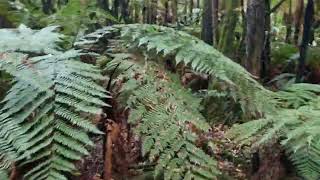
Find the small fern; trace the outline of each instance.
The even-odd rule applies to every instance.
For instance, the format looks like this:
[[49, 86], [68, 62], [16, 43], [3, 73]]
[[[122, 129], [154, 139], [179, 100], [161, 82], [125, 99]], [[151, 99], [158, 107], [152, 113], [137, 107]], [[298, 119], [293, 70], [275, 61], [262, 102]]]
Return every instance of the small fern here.
[[[19, 39], [15, 39], [16, 44], [29, 38], [32, 40], [42, 38], [38, 36], [44, 36], [48, 37], [47, 44], [41, 43], [37, 46], [28, 46], [28, 48], [13, 45], [7, 46], [4, 50], [0, 59], [0, 70], [6, 71], [14, 77], [13, 85], [2, 102], [3, 106], [0, 112], [0, 139], [1, 161], [4, 168], [8, 168], [13, 161], [17, 161], [19, 166], [23, 166], [33, 164], [32, 168], [24, 174], [24, 179], [66, 179], [66, 173], [72, 173], [77, 170], [73, 162], [81, 159], [83, 155], [88, 155], [88, 147], [94, 146], [87, 133], [101, 133], [89, 119], [83, 117], [89, 117], [96, 114], [101, 114], [101, 106], [108, 106], [101, 99], [108, 97], [105, 90], [95, 82], [104, 78], [98, 69], [93, 65], [82, 63], [78, 58], [84, 54], [77, 50], [71, 50], [64, 52], [58, 51], [54, 43], [58, 42], [60, 35], [51, 31], [56, 27], [49, 27], [43, 30], [35, 31], [27, 29], [27, 33], [18, 34]], [[44, 54], [46, 55], [31, 57], [26, 53], [35, 54]], [[4, 34], [10, 34], [11, 31], [3, 29]], [[0, 47], [6, 47], [1, 40]], [[47, 54], [49, 52], [55, 54]]]

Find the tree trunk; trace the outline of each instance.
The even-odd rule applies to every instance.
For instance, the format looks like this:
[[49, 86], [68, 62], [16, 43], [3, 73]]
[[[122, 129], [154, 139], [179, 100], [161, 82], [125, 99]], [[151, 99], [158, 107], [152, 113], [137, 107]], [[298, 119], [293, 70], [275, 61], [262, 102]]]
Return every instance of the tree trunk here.
[[265, 19], [266, 13], [265, 4], [264, 0], [250, 0], [248, 1], [247, 10], [247, 24], [246, 47], [246, 61], [245, 65], [247, 70], [255, 76], [260, 78], [261, 68], [261, 56], [264, 46], [264, 40], [265, 34], [264, 30], [265, 24]]
[[143, 2], [142, 15], [142, 21], [143, 23], [147, 23], [148, 19], [148, 6], [146, 1]]
[[165, 7], [164, 21], [164, 25], [167, 25], [169, 21], [169, 3], [167, 0], [164, 5]]
[[186, 2], [188, 1], [184, 2], [183, 15], [184, 13], [183, 18], [183, 22], [187, 24], [187, 16], [188, 6], [188, 2]]
[[202, 23], [202, 28], [201, 39], [207, 43], [211, 45], [212, 45], [213, 41], [213, 37], [212, 20], [212, 0], [204, 0], [203, 10]]
[[130, 16], [129, 15], [129, 0], [121, 0], [121, 17], [124, 21], [125, 23], [129, 23]]
[[48, 15], [51, 14], [55, 12], [54, 7], [53, 1], [51, 0], [42, 0], [42, 9], [44, 13]]
[[189, 16], [192, 21], [193, 16], [192, 18], [193, 14], [194, 2], [194, 0], [190, 0], [189, 9]]
[[299, 37], [301, 26], [303, 19], [304, 2], [304, 0], [296, 0], [298, 1], [295, 12], [295, 24], [294, 39], [293, 38], [294, 44], [298, 46], [299, 44]]
[[113, 14], [117, 19], [119, 16], [119, 8], [120, 2], [119, 1], [121, 0], [114, 0], [113, 5], [113, 9], [112, 10]]
[[291, 43], [292, 29], [292, 22], [293, 18], [292, 13], [292, 0], [289, 0], [289, 8], [288, 12], [285, 12], [284, 15], [284, 21], [286, 28], [286, 33], [285, 42], [287, 43]]
[[9, 22], [5, 16], [1, 16], [0, 14], [0, 28], [13, 28], [13, 25], [10, 21]]
[[308, 47], [310, 39], [310, 35], [313, 22], [314, 10], [314, 4], [313, 0], [308, 0], [307, 6], [305, 12], [304, 20], [303, 33], [302, 42], [300, 46], [300, 54], [298, 68], [296, 80], [296, 82], [302, 82], [305, 71], [305, 61], [307, 54]]
[[232, 57], [234, 50], [232, 49], [236, 48], [232, 46], [234, 46], [235, 34], [234, 34], [238, 18], [238, 14], [236, 10], [239, 4], [239, 2], [234, 0], [225, 0], [226, 15], [225, 16], [223, 22], [224, 22], [223, 25], [220, 36], [219, 43], [219, 50], [229, 57]]
[[265, 15], [265, 24], [264, 29], [265, 33], [264, 42], [264, 46], [262, 54], [262, 61], [261, 74], [261, 78], [263, 78], [265, 80], [269, 81], [268, 76], [270, 73], [270, 65], [271, 61], [270, 57], [271, 47], [271, 42], [270, 38], [271, 34], [271, 17], [269, 12], [271, 12], [271, 0], [265, 0], [265, 4], [266, 12], [267, 12]]
[[151, 0], [150, 13], [150, 24], [156, 24], [157, 22], [157, 12], [158, 0]]
[[244, 0], [241, 0], [241, 8], [242, 24], [242, 31], [241, 38], [238, 49], [237, 52], [238, 50], [238, 54], [237, 56], [238, 62], [244, 66], [245, 62], [244, 64], [244, 59], [246, 52], [246, 48], [245, 44], [247, 28], [245, 8], [244, 4]]
[[133, 5], [134, 7], [134, 21], [135, 23], [139, 23], [140, 21], [140, 17], [139, 19], [140, 15], [139, 17], [140, 13], [140, 10], [139, 5], [135, 4]]
[[212, 5], [212, 19], [213, 35], [213, 45], [216, 46], [217, 46], [218, 38], [219, 40], [218, 29], [218, 23], [219, 15], [218, 17], [219, 9], [219, 0], [213, 0]]
[[172, 15], [172, 22], [173, 24], [177, 23], [178, 19], [177, 14], [178, 16], [178, 0], [173, 0], [171, 1]]

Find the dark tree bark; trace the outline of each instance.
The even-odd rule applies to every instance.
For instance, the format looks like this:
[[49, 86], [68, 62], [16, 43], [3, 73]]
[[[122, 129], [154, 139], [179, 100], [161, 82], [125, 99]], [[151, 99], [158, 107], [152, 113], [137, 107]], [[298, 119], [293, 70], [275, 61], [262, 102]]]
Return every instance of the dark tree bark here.
[[202, 27], [201, 39], [207, 43], [211, 45], [213, 44], [213, 39], [212, 20], [212, 0], [204, 0], [203, 10]]
[[269, 80], [268, 77], [268, 76], [270, 73], [270, 64], [271, 60], [270, 58], [271, 46], [271, 42], [270, 38], [271, 34], [271, 19], [269, 11], [270, 13], [271, 11], [271, 0], [265, 0], [265, 8], [267, 13], [265, 15], [265, 24], [264, 29], [265, 33], [264, 40], [264, 46], [261, 57], [262, 57], [261, 77], [262, 78], [265, 80]]
[[304, 0], [296, 0], [298, 1], [295, 11], [295, 27], [294, 36], [293, 38], [294, 44], [298, 46], [299, 44], [299, 37], [301, 26], [303, 19], [304, 2]]
[[212, 19], [213, 35], [213, 45], [216, 46], [219, 39], [218, 28], [218, 23], [219, 15], [218, 17], [219, 9], [219, 0], [213, 0], [212, 5]]
[[0, 15], [0, 28], [12, 28], [13, 26], [5, 17]]
[[55, 12], [53, 2], [52, 0], [42, 0], [42, 9], [45, 14], [51, 14]]
[[305, 71], [305, 62], [310, 39], [312, 24], [313, 24], [314, 8], [314, 4], [313, 0], [308, 0], [307, 6], [305, 12], [304, 21], [303, 32], [302, 41], [300, 47], [300, 54], [298, 68], [297, 73], [296, 82], [302, 82]]
[[245, 65], [247, 70], [255, 76], [260, 78], [261, 68], [261, 55], [263, 51], [264, 47], [265, 31], [264, 33], [265, 22], [266, 10], [265, 5], [265, 1], [263, 0], [249, 0], [247, 6], [247, 24], [246, 47], [246, 61]]
[[130, 16], [129, 11], [129, 0], [121, 0], [121, 17], [124, 21], [125, 23], [129, 23]]
[[114, 0], [113, 3], [112, 11], [114, 16], [117, 18], [119, 17], [119, 12], [120, 0]]
[[291, 43], [292, 29], [292, 23], [293, 19], [292, 10], [292, 0], [289, 0], [289, 8], [288, 12], [285, 12], [284, 15], [284, 21], [286, 28], [286, 33], [285, 42], [287, 43]]

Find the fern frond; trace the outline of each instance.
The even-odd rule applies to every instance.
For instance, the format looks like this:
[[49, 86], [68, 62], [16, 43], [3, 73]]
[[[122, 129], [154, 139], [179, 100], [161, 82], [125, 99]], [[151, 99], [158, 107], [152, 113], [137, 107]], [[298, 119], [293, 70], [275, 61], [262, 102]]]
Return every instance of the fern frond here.
[[174, 57], [174, 63], [177, 65], [182, 63], [189, 66], [195, 71], [199, 73], [204, 73], [212, 76], [214, 81], [217, 80], [225, 82], [232, 94], [235, 101], [240, 103], [243, 111], [251, 115], [263, 114], [264, 111], [272, 111], [274, 107], [272, 102], [271, 104], [262, 103], [267, 101], [271, 102], [274, 96], [273, 92], [267, 90], [260, 85], [243, 67], [226, 57], [211, 46], [196, 38], [184, 32], [173, 30], [175, 29], [159, 26], [142, 24], [130, 24], [128, 25], [115, 25], [110, 27], [106, 27], [88, 35], [80, 39], [76, 44], [80, 47], [84, 47], [98, 42], [102, 42], [110, 36], [110, 34], [119, 35], [118, 39], [122, 47], [126, 47], [134, 51], [138, 50], [144, 53], [145, 57], [150, 56], [150, 59], [156, 55]]
[[[7, 168], [15, 161], [22, 166], [33, 163], [33, 168], [24, 175], [24, 179], [66, 179], [66, 173], [72, 173], [77, 171], [73, 161], [81, 159], [85, 155], [89, 154], [88, 147], [94, 145], [87, 134], [87, 132], [102, 134], [93, 123], [86, 118], [102, 113], [101, 106], [109, 106], [101, 100], [110, 97], [105, 90], [95, 82], [104, 78], [95, 66], [83, 63], [79, 58], [83, 54], [78, 50], [71, 50], [63, 52], [57, 50], [56, 43], [61, 35], [52, 32], [56, 27], [51, 27], [37, 32], [27, 29], [22, 29], [27, 32], [18, 32], [17, 36], [16, 43], [20, 41], [27, 36], [39, 41], [46, 35], [47, 41], [42, 41], [49, 44], [40, 44], [32, 49], [23, 49], [14, 45], [5, 49], [4, 54], [0, 58], [0, 70], [4, 70], [14, 77], [14, 84], [2, 102], [3, 104], [0, 116], [0, 152], [2, 167]], [[30, 58], [26, 55], [21, 53], [21, 51], [27, 53], [46, 54], [41, 56], [37, 56]], [[5, 46], [3, 45], [0, 40], [0, 47]]]
[[319, 85], [299, 84], [295, 84], [282, 91], [278, 92], [277, 100], [279, 101], [279, 109], [276, 114], [267, 114], [265, 118], [258, 120], [256, 120], [235, 126], [229, 131], [229, 137], [240, 143], [248, 143], [252, 142], [256, 145], [266, 144], [272, 139], [279, 140], [282, 145], [285, 149], [290, 159], [297, 170], [300, 176], [306, 179], [318, 179], [320, 176], [320, 152], [319, 154], [320, 145], [318, 140], [320, 136], [319, 127], [320, 129], [320, 107], [318, 94], [320, 86]]
[[0, 29], [0, 51], [5, 52], [12, 51], [27, 52], [39, 54], [53, 54], [58, 53], [58, 47], [57, 42], [60, 42], [63, 35], [53, 31], [57, 30], [57, 26], [50, 26], [37, 31], [38, 30], [33, 30], [29, 28], [24, 25], [20, 25], [17, 29]]
[[[143, 156], [147, 157], [149, 162], [156, 162], [156, 166], [154, 170], [154, 177], [164, 177], [164, 179], [212, 179], [217, 177], [219, 173], [215, 159], [207, 154], [200, 148], [195, 145], [198, 136], [192, 132], [193, 128], [205, 132], [211, 129], [199, 111], [200, 101], [194, 97], [190, 92], [186, 90], [177, 82], [172, 82], [169, 80], [157, 78], [156, 71], [162, 71], [160, 66], [150, 62], [146, 67], [131, 58], [135, 57], [131, 55], [123, 59], [116, 56], [111, 61], [106, 64], [106, 69], [112, 71], [112, 68], [118, 67], [118, 78], [129, 79], [123, 85], [120, 91], [120, 96], [118, 100], [124, 99], [130, 109], [130, 115], [127, 121], [136, 127], [134, 131], [142, 137], [142, 152]], [[144, 71], [145, 75], [135, 80], [134, 76]], [[126, 72], [128, 65], [132, 68]], [[120, 63], [125, 66], [114, 66]]]

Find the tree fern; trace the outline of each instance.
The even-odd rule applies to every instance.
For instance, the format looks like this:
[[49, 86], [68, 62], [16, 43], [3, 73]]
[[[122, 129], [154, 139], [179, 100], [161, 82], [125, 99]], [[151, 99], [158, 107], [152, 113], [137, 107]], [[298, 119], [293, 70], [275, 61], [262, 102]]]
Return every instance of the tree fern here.
[[[129, 52], [142, 53], [149, 60], [161, 60], [164, 58], [156, 58], [160, 55], [163, 57], [174, 57], [176, 64], [183, 63], [190, 66], [195, 72], [205, 73], [211, 75], [213, 80], [217, 79], [227, 84], [231, 95], [236, 101], [240, 103], [244, 112], [259, 115], [260, 119], [234, 126], [229, 132], [229, 136], [238, 142], [245, 143], [255, 142], [255, 145], [264, 144], [278, 139], [286, 149], [289, 156], [296, 166], [300, 175], [308, 179], [315, 179], [319, 178], [319, 144], [316, 139], [319, 137], [318, 126], [318, 117], [319, 110], [317, 101], [319, 92], [319, 86], [306, 84], [294, 84], [279, 92], [273, 92], [269, 91], [260, 85], [244, 69], [201, 41], [185, 33], [168, 28], [151, 25], [137, 25], [117, 25], [110, 27], [106, 27], [95, 32], [80, 40], [77, 44], [80, 47], [84, 47], [110, 41], [114, 41], [109, 37], [119, 35], [118, 41], [111, 44], [118, 48], [118, 53], [128, 48]], [[153, 126], [158, 127], [157, 131], [162, 127], [159, 123], [161, 118], [152, 118], [169, 111], [167, 108], [161, 106], [157, 109], [146, 107], [145, 103], [157, 102], [157, 96], [147, 96], [150, 91], [154, 92], [151, 85], [145, 87], [141, 93], [128, 102], [139, 102], [131, 109], [135, 109], [131, 115], [144, 123], [158, 122]], [[144, 140], [147, 145], [147, 150], [150, 150], [152, 146], [156, 141], [153, 136]], [[148, 137], [149, 129], [144, 129], [139, 131], [144, 137]], [[114, 53], [114, 49], [106, 52]], [[134, 87], [135, 83], [131, 83], [130, 87]], [[118, 66], [114, 62], [113, 67]], [[250, 116], [248, 120], [253, 119]]]
[[[49, 40], [45, 41], [49, 44], [41, 43], [35, 46], [23, 47], [13, 45], [7, 46], [0, 40], [0, 47], [6, 47], [4, 50], [0, 59], [0, 70], [4, 70], [14, 77], [13, 85], [7, 95], [2, 102], [3, 106], [0, 112], [0, 147], [5, 169], [13, 161], [17, 161], [19, 166], [24, 166], [31, 163], [34, 166], [24, 175], [24, 179], [66, 179], [66, 173], [72, 173], [77, 170], [73, 162], [81, 159], [83, 155], [88, 155], [88, 147], [94, 146], [87, 133], [101, 133], [89, 119], [83, 117], [89, 117], [95, 114], [101, 114], [101, 106], [108, 106], [101, 99], [109, 97], [104, 89], [95, 83], [103, 78], [95, 66], [83, 63], [79, 60], [79, 56], [84, 54], [77, 50], [71, 50], [64, 52], [58, 51], [55, 43], [59, 41], [60, 35], [53, 32], [54, 27], [49, 27], [45, 29], [35, 32], [27, 29], [28, 32], [19, 34], [15, 40], [17, 44], [21, 41], [28, 40], [33, 41], [40, 38], [39, 36], [47, 36]], [[28, 54], [22, 54], [17, 52], [36, 54], [45, 54], [41, 56], [30, 57]], [[1, 31], [10, 34], [8, 30]]]
[[[154, 171], [154, 178], [161, 177], [165, 179], [215, 179], [219, 173], [215, 159], [204, 152], [201, 148], [196, 146], [197, 134], [192, 130], [196, 129], [202, 132], [207, 132], [210, 128], [199, 111], [200, 99], [195, 98], [191, 93], [183, 88], [174, 77], [164, 72], [165, 70], [153, 63], [144, 64], [144, 59], [137, 58], [136, 55], [124, 53], [120, 54], [112, 54], [113, 59], [105, 65], [107, 73], [114, 72], [117, 74], [115, 81], [122, 79], [127, 79], [120, 90], [120, 95], [116, 97], [119, 102], [128, 104], [125, 106], [130, 109], [130, 114], [128, 118], [129, 123], [135, 127], [134, 130], [142, 139], [142, 153], [144, 157], [148, 157], [147, 162], [156, 163]], [[163, 71], [164, 78], [158, 78], [157, 72]], [[142, 72], [145, 73], [139, 77], [135, 77]]]
[[229, 136], [237, 142], [246, 143], [254, 142], [255, 146], [267, 143], [275, 139], [280, 139], [282, 144], [285, 148], [288, 155], [298, 171], [298, 173], [306, 179], [318, 179], [320, 176], [320, 152], [319, 154], [320, 145], [318, 140], [320, 136], [319, 126], [320, 104], [318, 103], [319, 99], [317, 95], [320, 91], [320, 85], [302, 84], [293, 84], [283, 91], [278, 92], [277, 100], [279, 101], [278, 108], [279, 108], [277, 112], [272, 114], [267, 114], [265, 118], [234, 126], [229, 132]]
[[150, 25], [133, 24], [129, 25], [115, 25], [111, 27], [106, 27], [88, 35], [75, 44], [81, 47], [108, 39], [109, 34], [115, 35], [118, 34], [123, 46], [130, 48], [134, 51], [138, 50], [143, 52], [148, 56], [153, 57], [159, 55], [166, 57], [174, 57], [174, 61], [176, 65], [182, 63], [189, 66], [197, 72], [211, 75], [213, 80], [217, 80], [225, 82], [228, 86], [235, 101], [240, 103], [242, 108], [245, 112], [253, 115], [257, 115], [263, 113], [264, 109], [272, 109], [272, 104], [266, 104], [262, 102], [272, 101], [273, 93], [265, 89], [243, 68], [238, 64], [229, 59], [209, 45], [198, 39], [184, 32], [165, 27]]

